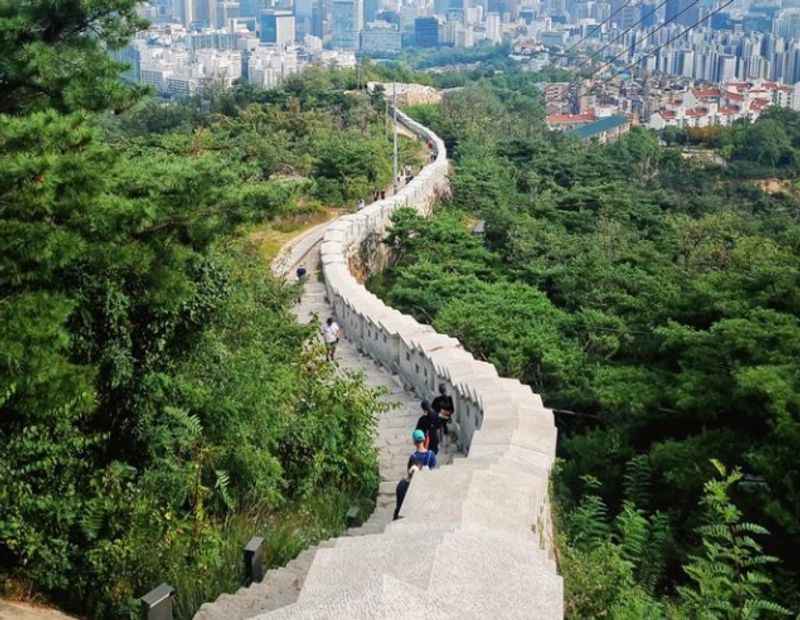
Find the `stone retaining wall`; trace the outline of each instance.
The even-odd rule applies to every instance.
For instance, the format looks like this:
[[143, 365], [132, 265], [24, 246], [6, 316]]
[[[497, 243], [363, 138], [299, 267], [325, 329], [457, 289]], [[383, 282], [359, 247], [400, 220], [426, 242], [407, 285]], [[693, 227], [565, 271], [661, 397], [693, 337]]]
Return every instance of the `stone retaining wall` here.
[[[365, 239], [379, 235], [382, 239], [390, 223], [390, 216], [398, 208], [411, 207], [427, 215], [437, 197], [448, 190], [448, 162], [443, 141], [431, 131], [398, 111], [398, 120], [412, 132], [433, 145], [435, 157], [409, 184], [391, 198], [373, 203], [358, 212], [340, 218], [326, 229], [321, 248], [322, 269], [330, 302], [347, 338], [354, 342], [360, 350], [400, 377], [422, 399], [434, 398], [438, 383], [446, 384], [454, 398], [457, 417], [454, 425], [459, 446], [469, 456], [463, 463], [495, 458], [520, 464], [521, 484], [536, 483], [536, 506], [528, 517], [540, 546], [552, 554], [552, 538], [548, 494], [549, 473], [555, 456], [556, 432], [552, 412], [544, 408], [540, 397], [518, 381], [499, 377], [494, 365], [476, 360], [456, 339], [442, 334], [386, 305], [357, 281], [350, 269], [352, 263], [364, 264], [357, 257]], [[423, 479], [415, 482], [412, 488], [425, 483]]]

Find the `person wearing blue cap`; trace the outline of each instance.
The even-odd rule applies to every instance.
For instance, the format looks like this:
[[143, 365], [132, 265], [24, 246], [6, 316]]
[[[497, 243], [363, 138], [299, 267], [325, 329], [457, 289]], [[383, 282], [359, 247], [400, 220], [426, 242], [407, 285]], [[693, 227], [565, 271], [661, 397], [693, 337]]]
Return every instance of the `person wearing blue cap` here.
[[412, 434], [412, 439], [415, 445], [415, 450], [410, 456], [408, 466], [409, 470], [416, 466], [418, 469], [427, 468], [431, 469], [437, 467], [437, 458], [435, 453], [425, 447], [426, 435], [421, 429], [415, 429]]
[[410, 456], [408, 463], [408, 471], [407, 476], [398, 482], [396, 489], [396, 506], [394, 511], [393, 520], [399, 519], [399, 512], [413, 476], [415, 472], [421, 469], [429, 469], [437, 467], [436, 455], [425, 447], [425, 443], [426, 437], [423, 431], [417, 429], [412, 432], [412, 440], [415, 445], [415, 450]]

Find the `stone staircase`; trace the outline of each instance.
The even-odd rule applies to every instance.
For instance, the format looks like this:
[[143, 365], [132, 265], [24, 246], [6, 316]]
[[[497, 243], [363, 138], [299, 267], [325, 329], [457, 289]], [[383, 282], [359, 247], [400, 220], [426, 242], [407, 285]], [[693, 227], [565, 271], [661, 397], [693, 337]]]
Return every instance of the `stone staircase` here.
[[[473, 358], [457, 341], [394, 310], [363, 288], [356, 277], [381, 268], [381, 255], [363, 257], [362, 246], [387, 230], [392, 212], [407, 205], [427, 214], [438, 194], [446, 190], [448, 165], [443, 141], [426, 128], [398, 112], [398, 121], [433, 146], [434, 161], [395, 195], [335, 221], [320, 232], [315, 231], [282, 259], [281, 273], [300, 260], [310, 274], [324, 271], [325, 285], [311, 274], [295, 313], [302, 322], [321, 321], [334, 313], [346, 334], [337, 351], [339, 368], [362, 371], [369, 385], [384, 387], [398, 407], [381, 414], [376, 439], [380, 457], [381, 487], [375, 512], [364, 524], [304, 552], [286, 566], [269, 572], [263, 582], [203, 606], [196, 619], [377, 619], [390, 620], [498, 618], [516, 620], [558, 619], [563, 617], [563, 585], [554, 562], [548, 492], [549, 473], [555, 458], [556, 432], [552, 412], [543, 406], [541, 398], [518, 381], [502, 378], [491, 364]], [[410, 447], [409, 435], [420, 412], [418, 399], [402, 387], [407, 383], [419, 394], [430, 395], [440, 381], [450, 386], [457, 408], [452, 434], [470, 452], [468, 458], [455, 454], [454, 446], [445, 444], [441, 468], [415, 474], [398, 521], [391, 521], [396, 482], [404, 475]], [[401, 377], [388, 373], [372, 359], [380, 360]], [[370, 355], [363, 357], [354, 345]]]
[[[193, 618], [197, 620], [243, 620], [291, 605], [297, 601], [311, 567], [317, 564], [320, 554], [348, 541], [354, 542], [367, 541], [367, 546], [374, 544], [375, 535], [381, 534], [392, 520], [395, 504], [395, 490], [397, 482], [405, 475], [408, 457], [413, 449], [410, 436], [421, 413], [420, 402], [414, 395], [403, 389], [401, 382], [370, 359], [364, 356], [345, 338], [340, 342], [336, 352], [336, 362], [342, 371], [362, 372], [369, 387], [384, 389], [387, 393], [386, 400], [391, 406], [378, 420], [376, 443], [378, 450], [381, 481], [375, 509], [371, 516], [361, 525], [349, 528], [342, 538], [326, 540], [302, 552], [285, 566], [268, 571], [262, 581], [239, 589], [236, 593], [220, 595], [215, 602], [204, 604]], [[301, 261], [308, 273], [300, 300], [293, 310], [301, 323], [322, 322], [333, 312], [327, 302], [325, 286], [319, 280], [319, 241], [324, 227], [318, 227], [298, 241], [294, 258], [289, 258], [281, 272], [288, 277], [295, 278], [292, 272], [295, 264]], [[452, 461], [456, 451], [455, 445], [446, 441], [440, 449], [440, 459], [444, 465]]]

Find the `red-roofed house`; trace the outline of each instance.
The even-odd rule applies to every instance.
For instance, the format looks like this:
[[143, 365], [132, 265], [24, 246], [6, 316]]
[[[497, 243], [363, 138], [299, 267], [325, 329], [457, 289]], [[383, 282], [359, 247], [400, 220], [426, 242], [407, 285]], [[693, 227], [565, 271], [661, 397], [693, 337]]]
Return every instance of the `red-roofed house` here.
[[697, 99], [718, 99], [720, 96], [720, 90], [717, 88], [697, 88], [692, 91], [694, 95]]
[[597, 118], [593, 111], [583, 114], [551, 114], [546, 117], [547, 124], [550, 129], [561, 130], [571, 129], [597, 121]]

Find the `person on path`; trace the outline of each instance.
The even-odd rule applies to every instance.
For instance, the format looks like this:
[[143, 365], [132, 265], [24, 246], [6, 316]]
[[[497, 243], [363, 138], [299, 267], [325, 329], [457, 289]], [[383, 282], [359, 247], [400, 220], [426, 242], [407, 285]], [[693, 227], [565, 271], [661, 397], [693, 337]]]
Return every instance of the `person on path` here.
[[433, 410], [438, 414], [442, 422], [442, 427], [444, 435], [447, 435], [447, 424], [453, 419], [454, 411], [454, 403], [452, 397], [447, 394], [447, 387], [443, 384], [439, 384], [439, 395], [433, 400], [432, 405]]
[[357, 209], [359, 211], [365, 208], [366, 204], [364, 200], [362, 199], [358, 202]]
[[415, 445], [415, 451], [410, 455], [408, 465], [408, 472], [406, 477], [398, 482], [396, 489], [396, 506], [394, 511], [393, 520], [398, 520], [400, 510], [414, 474], [421, 469], [428, 469], [435, 468], [437, 464], [436, 455], [425, 448], [425, 434], [419, 430], [415, 430], [412, 434], [412, 440]]
[[415, 466], [419, 469], [429, 468], [430, 469], [437, 467], [437, 457], [435, 453], [425, 446], [426, 442], [426, 435], [422, 430], [416, 429], [412, 434], [412, 439], [415, 446], [415, 451], [410, 455], [408, 465], [409, 472]]
[[438, 415], [427, 401], [422, 401], [421, 406], [423, 414], [417, 422], [416, 429], [422, 431], [425, 435], [426, 447], [435, 454], [438, 454], [439, 446], [439, 430], [442, 422]]
[[300, 265], [296, 271], [296, 275], [298, 283], [300, 286], [298, 289], [296, 301], [299, 304], [302, 298], [302, 288], [304, 284], [306, 278], [307, 272], [304, 266]]
[[335, 350], [341, 335], [341, 330], [337, 323], [334, 321], [333, 317], [329, 317], [321, 330], [326, 348], [326, 358], [329, 362], [334, 360]]

